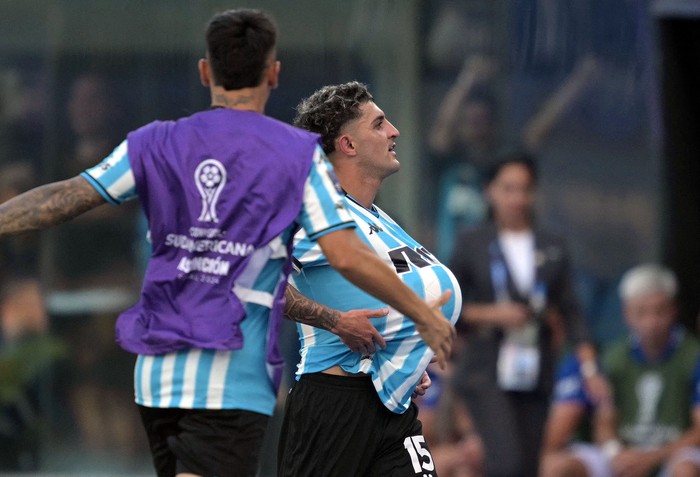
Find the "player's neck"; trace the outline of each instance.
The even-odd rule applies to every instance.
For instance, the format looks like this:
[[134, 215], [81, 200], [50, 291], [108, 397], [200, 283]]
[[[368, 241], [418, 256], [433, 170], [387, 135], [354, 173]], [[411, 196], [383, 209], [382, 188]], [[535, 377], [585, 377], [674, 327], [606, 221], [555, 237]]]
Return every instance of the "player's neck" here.
[[230, 91], [218, 86], [211, 87], [211, 107], [218, 107], [244, 111], [251, 111], [263, 114], [270, 92], [269, 88], [262, 86], [251, 88], [244, 88]]
[[356, 179], [357, 180], [344, 181], [340, 180], [342, 186], [346, 193], [352, 197], [355, 201], [367, 209], [371, 209], [381, 186], [381, 181]]

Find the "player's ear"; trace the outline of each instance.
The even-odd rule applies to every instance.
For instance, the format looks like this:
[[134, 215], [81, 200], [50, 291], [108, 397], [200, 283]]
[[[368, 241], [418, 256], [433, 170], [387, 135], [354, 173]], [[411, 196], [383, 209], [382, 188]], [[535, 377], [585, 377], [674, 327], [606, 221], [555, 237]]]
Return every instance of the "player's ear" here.
[[341, 136], [336, 139], [336, 150], [337, 150], [348, 156], [354, 156], [356, 153], [356, 148], [350, 136], [346, 134], [342, 134]]
[[270, 66], [268, 72], [268, 84], [272, 90], [278, 87], [279, 81], [279, 75], [281, 68], [281, 64], [279, 60], [275, 60]]
[[203, 86], [208, 87], [211, 85], [211, 81], [209, 65], [208, 60], [203, 58], [198, 61], [198, 66], [200, 81]]

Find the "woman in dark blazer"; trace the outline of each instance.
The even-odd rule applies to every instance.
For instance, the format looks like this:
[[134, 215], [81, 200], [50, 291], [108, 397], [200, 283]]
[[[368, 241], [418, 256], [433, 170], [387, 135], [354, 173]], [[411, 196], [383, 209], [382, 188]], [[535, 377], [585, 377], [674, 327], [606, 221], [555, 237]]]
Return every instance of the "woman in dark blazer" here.
[[469, 408], [486, 452], [486, 472], [489, 477], [536, 477], [539, 452], [553, 381], [554, 368], [564, 334], [573, 345], [586, 377], [586, 389], [594, 399], [603, 399], [610, 394], [607, 383], [598, 372], [596, 355], [574, 293], [568, 253], [562, 239], [537, 227], [533, 219], [537, 177], [534, 162], [527, 155], [517, 153], [502, 157], [487, 177], [486, 194], [491, 210], [491, 220], [481, 227], [466, 231], [459, 236], [450, 267], [459, 281], [464, 297], [462, 320], [465, 325], [465, 345], [457, 358], [453, 387]]

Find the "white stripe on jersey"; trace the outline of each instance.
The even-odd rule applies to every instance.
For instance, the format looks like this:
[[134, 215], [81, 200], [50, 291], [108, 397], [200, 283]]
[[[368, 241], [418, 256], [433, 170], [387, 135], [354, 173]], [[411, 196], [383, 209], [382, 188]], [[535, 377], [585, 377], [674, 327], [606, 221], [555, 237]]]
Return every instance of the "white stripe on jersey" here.
[[[172, 395], [173, 381], [175, 362], [175, 354], [169, 354], [165, 355], [162, 361], [161, 372], [160, 385], [161, 391], [161, 395], [166, 396]], [[161, 405], [166, 405], [169, 403], [161, 403]]]
[[233, 289], [234, 294], [237, 296], [239, 300], [245, 303], [251, 303], [260, 305], [271, 309], [273, 307], [274, 299], [274, 294], [242, 287], [236, 284]]
[[151, 387], [151, 370], [153, 365], [153, 361], [152, 357], [147, 356], [142, 360], [141, 381], [140, 386], [142, 395], [148, 397], [142, 401], [142, 405], [147, 407], [151, 407], [154, 405], [152, 396]]
[[230, 363], [230, 351], [216, 352], [215, 354], [210, 374], [206, 400], [206, 409], [219, 409], [222, 407], [226, 382], [227, 370]]
[[184, 373], [182, 381], [183, 381], [183, 386], [181, 398], [178, 408], [189, 409], [194, 408], [195, 394], [195, 389], [197, 369], [201, 355], [201, 350], [197, 349], [193, 349], [188, 351], [186, 360]]

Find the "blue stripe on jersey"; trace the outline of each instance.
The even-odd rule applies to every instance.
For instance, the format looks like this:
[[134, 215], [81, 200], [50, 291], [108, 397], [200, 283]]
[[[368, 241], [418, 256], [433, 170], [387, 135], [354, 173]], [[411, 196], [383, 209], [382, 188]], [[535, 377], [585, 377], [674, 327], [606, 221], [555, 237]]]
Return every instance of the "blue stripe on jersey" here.
[[180, 351], [175, 354], [175, 360], [172, 381], [172, 389], [170, 401], [169, 403], [162, 403], [162, 407], [168, 407], [175, 408], [180, 406], [183, 395], [183, 379], [188, 355], [187, 351]]
[[[129, 159], [128, 152], [124, 152], [120, 157], [116, 157], [117, 151], [116, 149], [112, 154], [105, 159], [103, 163], [109, 163], [110, 167], [103, 172], [100, 176], [100, 181], [102, 184], [109, 185], [114, 184], [126, 174], [131, 172], [131, 168]], [[107, 189], [109, 189], [108, 185]]]
[[162, 407], [162, 403], [160, 402], [161, 390], [161, 381], [163, 364], [163, 360], [154, 360], [152, 365], [151, 374], [150, 384], [151, 390], [151, 394], [159, 398], [152, 403], [153, 407]]
[[143, 356], [138, 356], [135, 364], [134, 375], [134, 389], [136, 398], [136, 402], [140, 404], [144, 404], [144, 399], [139, 399], [145, 395], [142, 385], [143, 373]]
[[356, 227], [356, 223], [351, 221], [349, 222], [345, 222], [336, 224], [332, 226], [319, 231], [309, 236], [309, 239], [315, 241], [322, 236], [327, 234], [331, 232], [346, 228], [352, 228]]

